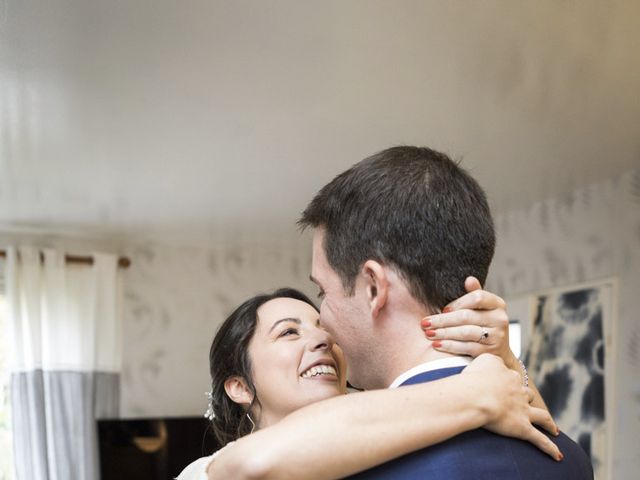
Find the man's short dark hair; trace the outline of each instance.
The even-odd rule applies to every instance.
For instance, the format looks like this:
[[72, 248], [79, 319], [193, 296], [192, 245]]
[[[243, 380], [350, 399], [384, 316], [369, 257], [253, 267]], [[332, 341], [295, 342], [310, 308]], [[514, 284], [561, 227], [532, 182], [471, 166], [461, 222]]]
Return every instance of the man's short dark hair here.
[[483, 190], [470, 175], [446, 155], [428, 148], [400, 146], [387, 149], [363, 160], [339, 175], [321, 189], [304, 211], [298, 223], [302, 228], [321, 227], [325, 229], [325, 254], [330, 265], [340, 276], [347, 294], [353, 294], [355, 280], [365, 260], [372, 259], [393, 267], [407, 283], [413, 296], [424, 304], [440, 308], [465, 293], [464, 279], [471, 274], [484, 283], [495, 248], [495, 233], [488, 203]]

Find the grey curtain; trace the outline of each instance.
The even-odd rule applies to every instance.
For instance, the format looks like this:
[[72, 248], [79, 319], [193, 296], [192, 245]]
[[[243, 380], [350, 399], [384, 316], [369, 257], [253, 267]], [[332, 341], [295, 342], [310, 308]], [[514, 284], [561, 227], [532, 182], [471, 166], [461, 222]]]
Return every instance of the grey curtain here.
[[61, 371], [47, 372], [37, 370], [21, 373], [13, 373], [11, 380], [11, 396], [17, 480], [99, 480], [99, 464], [96, 420], [100, 418], [116, 418], [119, 412], [119, 375], [114, 373], [86, 372], [65, 372]]
[[94, 254], [92, 266], [76, 268], [67, 266], [64, 253], [52, 249], [39, 250], [32, 247], [9, 248], [7, 252], [7, 295], [9, 311], [9, 330], [12, 347], [10, 354], [12, 428], [14, 443], [14, 460], [18, 480], [99, 480], [99, 466], [96, 418], [117, 417], [119, 402], [119, 379], [121, 368], [121, 295], [116, 255]]

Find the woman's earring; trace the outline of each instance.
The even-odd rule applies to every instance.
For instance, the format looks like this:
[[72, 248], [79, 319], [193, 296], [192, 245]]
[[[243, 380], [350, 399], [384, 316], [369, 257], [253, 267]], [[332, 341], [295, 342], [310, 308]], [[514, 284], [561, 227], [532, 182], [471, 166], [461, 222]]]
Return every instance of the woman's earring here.
[[253, 433], [255, 431], [256, 425], [250, 416], [249, 413], [246, 413], [246, 415], [252, 425], [252, 428], [250, 433]]
[[207, 396], [208, 400], [208, 404], [206, 412], [204, 413], [204, 417], [209, 419], [212, 422], [215, 417], [213, 406], [213, 392], [211, 391], [209, 392], [205, 392], [206, 397]]

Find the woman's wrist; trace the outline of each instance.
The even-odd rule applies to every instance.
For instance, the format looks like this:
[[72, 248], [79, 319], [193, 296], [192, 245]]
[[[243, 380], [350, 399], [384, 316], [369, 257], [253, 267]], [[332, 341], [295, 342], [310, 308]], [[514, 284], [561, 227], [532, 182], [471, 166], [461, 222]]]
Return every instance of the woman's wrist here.
[[457, 377], [464, 382], [464, 393], [461, 398], [465, 401], [469, 402], [464, 410], [470, 412], [474, 425], [471, 425], [472, 428], [479, 428], [495, 420], [500, 413], [498, 406], [500, 403], [496, 397], [496, 389], [492, 387], [491, 381], [483, 382], [481, 376], [477, 373], [467, 373]]
[[529, 380], [527, 368], [521, 359], [515, 356], [511, 350], [509, 350], [509, 354], [506, 359], [503, 359], [507, 368], [516, 372], [520, 375], [523, 381], [524, 386], [529, 386]]
[[508, 353], [502, 358], [504, 362], [507, 367], [508, 368], [515, 371], [521, 374], [521, 370], [519, 360], [512, 351], [511, 349], [508, 349]]
[[523, 385], [526, 387], [529, 387], [529, 380], [528, 371], [523, 361], [519, 359], [517, 359], [518, 365], [520, 369], [520, 371], [519, 372], [523, 381]]

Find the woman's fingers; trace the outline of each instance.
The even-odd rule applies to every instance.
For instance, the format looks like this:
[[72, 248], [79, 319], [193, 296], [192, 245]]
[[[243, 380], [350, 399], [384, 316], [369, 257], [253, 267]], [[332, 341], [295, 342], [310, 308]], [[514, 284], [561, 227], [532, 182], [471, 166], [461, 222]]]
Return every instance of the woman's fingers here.
[[529, 417], [532, 424], [538, 425], [551, 434], [555, 436], [559, 435], [559, 430], [556, 424], [550, 414], [547, 410], [535, 407], [529, 407], [531, 408]]
[[[471, 342], [481, 342], [487, 344], [495, 343], [496, 338], [492, 338], [491, 332], [495, 335], [494, 329], [485, 328], [475, 325], [463, 325], [465, 326], [440, 328], [435, 330], [431, 328], [425, 330], [425, 333], [428, 338], [432, 340], [443, 339]], [[484, 331], [488, 333], [488, 338], [483, 336]]]
[[467, 292], [471, 292], [482, 288], [480, 281], [475, 277], [471, 276], [470, 276], [465, 279], [465, 289]]
[[525, 387], [527, 392], [528, 400], [528, 401], [530, 405], [533, 401], [535, 397], [534, 391], [530, 388], [529, 387]]
[[422, 319], [421, 325], [428, 339], [433, 341], [433, 347], [441, 351], [457, 354], [477, 356], [483, 353], [493, 353], [498, 355], [506, 362], [511, 363], [513, 355], [509, 347], [509, 320], [504, 300], [498, 296], [481, 289], [478, 280], [472, 277], [468, 277], [465, 282], [465, 288], [470, 292], [455, 300], [443, 309], [443, 313], [432, 315]]
[[460, 355], [466, 355], [475, 358], [484, 353], [489, 353], [487, 346], [485, 346], [476, 342], [471, 342], [451, 340], [437, 340], [432, 343], [433, 347], [439, 351]]
[[443, 308], [443, 312], [465, 309], [485, 309], [489, 310], [498, 308], [505, 309], [506, 305], [505, 301], [499, 296], [485, 290], [479, 290], [481, 289], [472, 291], [453, 301]]
[[[533, 427], [531, 427], [527, 440], [529, 441], [556, 460], [561, 460], [563, 457], [557, 445], [541, 432]], [[535, 407], [530, 407], [529, 416], [531, 423], [541, 427], [551, 434], [555, 436], [559, 435], [559, 430], [553, 419], [547, 410]], [[527, 388], [527, 393], [530, 399], [532, 393], [531, 389]]]
[[462, 309], [448, 313], [436, 314], [423, 318], [421, 323], [424, 328], [429, 328], [433, 329], [467, 325], [475, 325], [508, 329], [509, 321], [508, 315], [504, 309], [480, 310]]
[[528, 435], [526, 435], [525, 439], [550, 456], [554, 459], [558, 461], [562, 460], [563, 456], [556, 444], [552, 441], [548, 437], [538, 430], [531, 426]]
[[435, 314], [424, 318], [422, 322], [423, 326], [428, 323], [431, 328], [443, 328], [452, 326], [469, 325], [477, 325], [479, 320], [479, 316], [476, 311], [468, 309], [461, 310], [458, 310], [447, 313]]
[[[503, 345], [508, 345], [508, 340], [504, 330], [493, 328], [486, 328], [475, 325], [465, 325], [458, 327], [449, 327], [437, 329], [428, 328], [424, 330], [427, 339], [433, 341], [432, 346], [437, 350], [454, 354], [463, 355], [467, 355], [475, 357], [483, 353], [488, 353], [501, 354]], [[482, 336], [485, 332], [489, 336]]]

